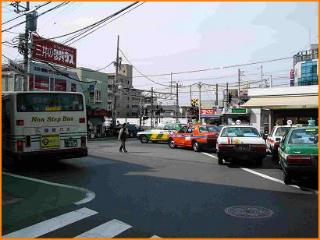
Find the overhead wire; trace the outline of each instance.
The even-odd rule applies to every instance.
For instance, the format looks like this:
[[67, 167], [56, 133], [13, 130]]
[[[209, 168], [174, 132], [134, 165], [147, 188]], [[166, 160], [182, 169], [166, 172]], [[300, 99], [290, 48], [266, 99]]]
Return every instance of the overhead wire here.
[[[70, 2], [64, 2], [62, 3], [61, 3], [52, 8], [49, 9], [39, 14], [38, 17], [39, 17], [45, 14], [61, 7], [69, 3]], [[21, 25], [27, 22], [25, 21], [27, 20], [23, 21], [12, 26], [6, 29], [2, 30], [2, 32], [5, 32]]]

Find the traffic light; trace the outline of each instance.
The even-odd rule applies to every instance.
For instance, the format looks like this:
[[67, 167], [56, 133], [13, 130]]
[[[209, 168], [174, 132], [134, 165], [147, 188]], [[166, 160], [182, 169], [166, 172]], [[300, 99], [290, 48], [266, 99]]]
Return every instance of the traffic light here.
[[192, 99], [191, 100], [191, 106], [198, 106], [199, 102], [200, 101], [196, 98]]

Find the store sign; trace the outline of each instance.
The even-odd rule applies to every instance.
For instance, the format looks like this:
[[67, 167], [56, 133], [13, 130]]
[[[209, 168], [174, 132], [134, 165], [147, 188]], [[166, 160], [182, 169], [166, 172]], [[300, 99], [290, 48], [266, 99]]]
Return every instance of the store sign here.
[[201, 109], [201, 115], [214, 115], [216, 113], [215, 109]]
[[76, 49], [62, 44], [58, 43], [39, 37], [35, 35], [32, 35], [32, 42], [33, 46], [32, 51], [32, 58], [38, 60], [49, 62], [65, 66], [76, 68]]
[[243, 108], [232, 108], [231, 111], [231, 113], [235, 113], [246, 114], [247, 113], [247, 109]]

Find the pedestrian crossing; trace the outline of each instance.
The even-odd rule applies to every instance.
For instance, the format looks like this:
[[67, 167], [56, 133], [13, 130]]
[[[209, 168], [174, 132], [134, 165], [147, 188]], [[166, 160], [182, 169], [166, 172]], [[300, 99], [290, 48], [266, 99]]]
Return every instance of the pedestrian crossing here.
[[100, 217], [98, 222], [94, 217], [98, 215], [98, 212], [88, 208], [84, 207], [79, 209], [65, 213], [43, 221], [6, 234], [1, 237], [6, 238], [22, 238], [53, 237], [83, 238], [115, 238], [119, 237], [142, 238], [161, 238], [156, 235], [150, 234], [134, 230], [134, 227], [122, 221], [115, 219], [104, 221]]

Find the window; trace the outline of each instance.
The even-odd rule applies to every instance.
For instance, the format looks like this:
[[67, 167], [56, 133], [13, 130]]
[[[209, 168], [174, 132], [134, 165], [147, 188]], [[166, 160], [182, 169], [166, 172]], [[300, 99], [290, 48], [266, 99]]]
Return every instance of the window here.
[[291, 144], [317, 144], [318, 142], [318, 129], [316, 128], [309, 128], [305, 129], [301, 129], [293, 130], [292, 132], [288, 143]]
[[34, 85], [34, 89], [37, 90], [43, 90], [48, 91], [49, 89], [49, 77], [39, 75], [35, 75]]
[[258, 132], [255, 128], [249, 127], [229, 127], [224, 129], [221, 135], [221, 137], [258, 137], [260, 136]]
[[76, 92], [77, 91], [77, 87], [75, 83], [71, 83], [71, 92]]
[[287, 133], [290, 129], [290, 127], [278, 127], [275, 133], [275, 136], [280, 136], [283, 137], [286, 133], [287, 135]]
[[17, 95], [17, 112], [39, 112], [62, 111], [84, 111], [83, 100], [82, 95], [76, 94], [59, 94], [37, 93], [25, 93]]
[[54, 88], [55, 91], [66, 91], [66, 80], [55, 79]]

